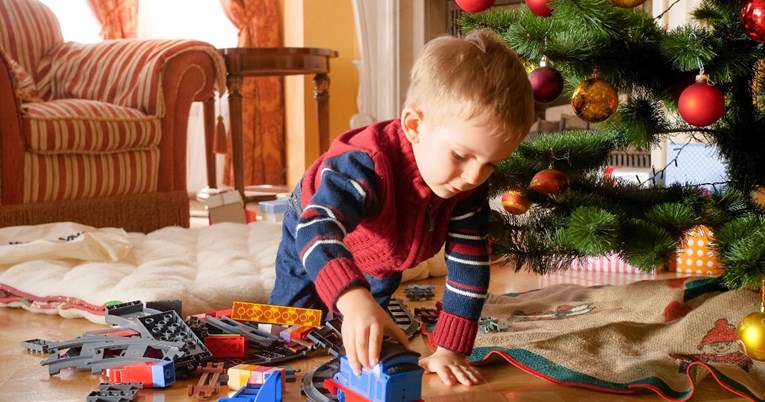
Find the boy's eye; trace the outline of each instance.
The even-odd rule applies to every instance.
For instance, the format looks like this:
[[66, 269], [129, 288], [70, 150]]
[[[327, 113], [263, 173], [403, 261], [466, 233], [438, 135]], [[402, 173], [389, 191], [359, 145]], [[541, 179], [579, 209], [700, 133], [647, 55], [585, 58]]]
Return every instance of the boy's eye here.
[[467, 159], [464, 156], [456, 152], [453, 152], [453, 155], [456, 159], [461, 160]]

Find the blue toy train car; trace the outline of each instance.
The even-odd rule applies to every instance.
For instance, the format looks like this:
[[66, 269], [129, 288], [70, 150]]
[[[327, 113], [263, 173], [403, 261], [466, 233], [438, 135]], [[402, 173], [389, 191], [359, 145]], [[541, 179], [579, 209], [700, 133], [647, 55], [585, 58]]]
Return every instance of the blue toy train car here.
[[267, 377], [263, 384], [251, 383], [246, 384], [241, 388], [231, 397], [220, 397], [217, 402], [283, 402], [281, 372], [276, 371]]
[[353, 373], [345, 356], [341, 357], [339, 371], [332, 377], [324, 381], [325, 388], [335, 395], [340, 402], [384, 402], [389, 401], [414, 402], [421, 401], [422, 381], [424, 371], [418, 364], [419, 354], [395, 343], [383, 342], [382, 346], [380, 363], [370, 370], [363, 370], [359, 377]]

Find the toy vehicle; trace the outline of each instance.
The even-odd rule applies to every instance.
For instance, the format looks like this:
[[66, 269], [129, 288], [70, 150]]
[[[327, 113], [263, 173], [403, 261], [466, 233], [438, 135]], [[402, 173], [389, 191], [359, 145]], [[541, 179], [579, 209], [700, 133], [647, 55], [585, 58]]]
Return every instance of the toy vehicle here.
[[324, 382], [325, 388], [335, 395], [340, 402], [354, 402], [359, 401], [382, 402], [391, 401], [412, 402], [421, 401], [422, 381], [424, 370], [418, 366], [419, 354], [393, 342], [382, 342], [381, 362], [370, 370], [364, 369], [360, 375], [355, 375], [352, 371], [345, 356], [340, 357], [340, 367], [337, 373], [331, 378], [327, 378]]
[[106, 369], [106, 374], [109, 378], [109, 382], [114, 384], [133, 383], [142, 383], [144, 388], [161, 388], [168, 387], [176, 381], [174, 365], [172, 361], [164, 360], [158, 361], [138, 362], [123, 366], [113, 367]]
[[276, 371], [272, 375], [268, 376], [262, 384], [250, 383], [241, 388], [230, 397], [223, 397], [218, 399], [218, 402], [282, 402], [283, 396], [281, 384], [283, 378], [280, 371]]

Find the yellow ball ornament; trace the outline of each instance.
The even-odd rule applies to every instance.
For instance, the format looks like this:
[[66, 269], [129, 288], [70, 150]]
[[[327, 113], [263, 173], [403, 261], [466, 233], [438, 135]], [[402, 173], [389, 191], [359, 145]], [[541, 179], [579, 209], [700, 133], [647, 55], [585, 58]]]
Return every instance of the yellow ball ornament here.
[[571, 104], [577, 116], [585, 121], [593, 123], [604, 121], [610, 117], [616, 110], [618, 106], [618, 94], [615, 88], [608, 82], [596, 77], [583, 81], [576, 87], [571, 100]]
[[765, 312], [756, 312], [748, 315], [741, 320], [738, 324], [736, 331], [737, 344], [740, 350], [749, 357], [755, 360], [765, 361]]
[[610, 3], [615, 6], [622, 8], [633, 8], [643, 4], [646, 0], [609, 0], [609, 4]]

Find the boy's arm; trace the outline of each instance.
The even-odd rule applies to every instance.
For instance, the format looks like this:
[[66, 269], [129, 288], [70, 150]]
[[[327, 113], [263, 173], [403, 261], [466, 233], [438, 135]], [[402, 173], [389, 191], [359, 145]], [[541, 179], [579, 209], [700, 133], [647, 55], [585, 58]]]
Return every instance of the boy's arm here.
[[[357, 151], [344, 153], [326, 160], [320, 174], [320, 183], [299, 218], [296, 233], [296, 246], [300, 253], [300, 257], [304, 267], [315, 284], [318, 295], [330, 309], [337, 311], [335, 306], [338, 296], [347, 289], [358, 286], [369, 289], [369, 284], [354, 262], [352, 254], [343, 241], [346, 234], [354, 230], [365, 214], [374, 212], [378, 206], [378, 199], [373, 187], [376, 176], [372, 159], [368, 154]], [[313, 176], [304, 180], [314, 180]]]
[[451, 218], [445, 249], [447, 269], [447, 275], [443, 299], [443, 309], [439, 316], [434, 333], [434, 343], [443, 348], [468, 356], [472, 351], [481, 311], [487, 295], [490, 275], [489, 252], [487, 234], [489, 208], [487, 194], [488, 188], [485, 184], [473, 196], [459, 204], [455, 209]]

